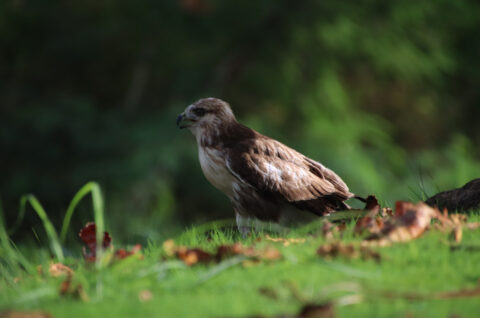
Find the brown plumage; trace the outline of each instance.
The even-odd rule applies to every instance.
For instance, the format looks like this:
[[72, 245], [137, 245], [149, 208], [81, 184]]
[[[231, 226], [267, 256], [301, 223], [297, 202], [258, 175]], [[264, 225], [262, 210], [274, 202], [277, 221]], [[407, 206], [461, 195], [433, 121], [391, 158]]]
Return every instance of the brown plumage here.
[[289, 147], [275, 140], [261, 134], [237, 122], [229, 105], [224, 101], [214, 98], [202, 99], [191, 105], [177, 118], [177, 125], [181, 128], [189, 128], [196, 138], [198, 146], [201, 167], [207, 179], [230, 198], [234, 208], [239, 229], [244, 232], [251, 226], [253, 220], [269, 221], [288, 226], [304, 221], [306, 215], [300, 211], [308, 211], [319, 217], [335, 211], [350, 208], [343, 202], [354, 196], [340, 177], [329, 169]]

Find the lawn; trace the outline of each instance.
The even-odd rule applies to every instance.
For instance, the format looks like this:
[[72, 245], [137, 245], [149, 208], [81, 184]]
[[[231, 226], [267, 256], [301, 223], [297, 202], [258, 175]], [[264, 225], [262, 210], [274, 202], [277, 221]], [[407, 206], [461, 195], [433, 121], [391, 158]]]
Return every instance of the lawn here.
[[[210, 224], [191, 228], [172, 238], [176, 246], [198, 247], [213, 254], [219, 246], [241, 242], [244, 248], [253, 247], [259, 257], [240, 254], [207, 263], [195, 262], [190, 267], [172, 253], [164, 242], [151, 242], [138, 253], [122, 259], [115, 259], [112, 249], [107, 249], [100, 261], [87, 263], [81, 253], [81, 241], [61, 262], [75, 271], [69, 287], [61, 293], [66, 277], [49, 274], [50, 263], [60, 261], [49, 246], [39, 249], [14, 245], [9, 242], [3, 229], [1, 234], [0, 291], [0, 311], [13, 310], [22, 312], [39, 311], [48, 313], [55, 317], [271, 317], [282, 315], [297, 315], [306, 304], [329, 305], [337, 317], [477, 317], [480, 310], [480, 294], [478, 290], [480, 275], [480, 230], [464, 230], [461, 243], [455, 243], [447, 232], [430, 229], [417, 239], [384, 247], [374, 247], [370, 250], [380, 253], [380, 258], [365, 258], [349, 253], [338, 256], [318, 256], [317, 251], [321, 245], [339, 241], [357, 247], [363, 237], [354, 234], [355, 219], [348, 222], [345, 231], [332, 233], [333, 237], [321, 235], [322, 221], [303, 229], [298, 229], [280, 237], [292, 240], [276, 241], [277, 236], [260, 232], [244, 239], [234, 228]], [[266, 250], [277, 250], [280, 257], [262, 257]], [[479, 212], [469, 215], [468, 221], [480, 221]]]

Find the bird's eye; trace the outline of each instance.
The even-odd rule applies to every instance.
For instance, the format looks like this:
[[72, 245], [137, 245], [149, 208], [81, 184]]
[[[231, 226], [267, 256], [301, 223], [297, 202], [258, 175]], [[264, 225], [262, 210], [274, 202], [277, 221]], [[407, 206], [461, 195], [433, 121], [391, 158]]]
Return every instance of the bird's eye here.
[[192, 110], [195, 115], [199, 117], [201, 117], [205, 115], [206, 114], [206, 110], [203, 108], [201, 108], [197, 107], [199, 108], [195, 108]]

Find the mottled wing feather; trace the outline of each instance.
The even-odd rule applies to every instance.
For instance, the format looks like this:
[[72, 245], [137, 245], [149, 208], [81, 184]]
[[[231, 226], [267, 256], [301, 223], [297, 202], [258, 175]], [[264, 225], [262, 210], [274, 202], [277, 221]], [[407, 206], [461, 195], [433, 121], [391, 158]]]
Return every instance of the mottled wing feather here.
[[344, 182], [333, 172], [319, 163], [308, 158], [294, 150], [272, 139], [262, 136], [263, 138], [248, 139], [241, 142], [228, 149], [226, 154], [227, 167], [233, 175], [243, 182], [254, 188], [259, 192], [272, 198], [285, 200], [291, 203], [306, 202], [322, 198], [325, 200], [322, 204], [327, 204], [331, 201], [342, 201], [352, 196]]

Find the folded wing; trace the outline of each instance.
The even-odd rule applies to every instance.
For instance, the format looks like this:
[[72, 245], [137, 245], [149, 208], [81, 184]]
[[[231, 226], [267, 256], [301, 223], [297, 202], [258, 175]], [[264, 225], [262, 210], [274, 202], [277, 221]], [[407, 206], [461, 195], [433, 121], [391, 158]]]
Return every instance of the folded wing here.
[[321, 164], [278, 142], [262, 135], [261, 138], [254, 138], [245, 140], [227, 149], [227, 168], [240, 182], [253, 188], [260, 194], [272, 200], [285, 201], [300, 208], [305, 209], [320, 215], [331, 212], [335, 210], [347, 208], [343, 201], [353, 196], [344, 182], [332, 171]]

